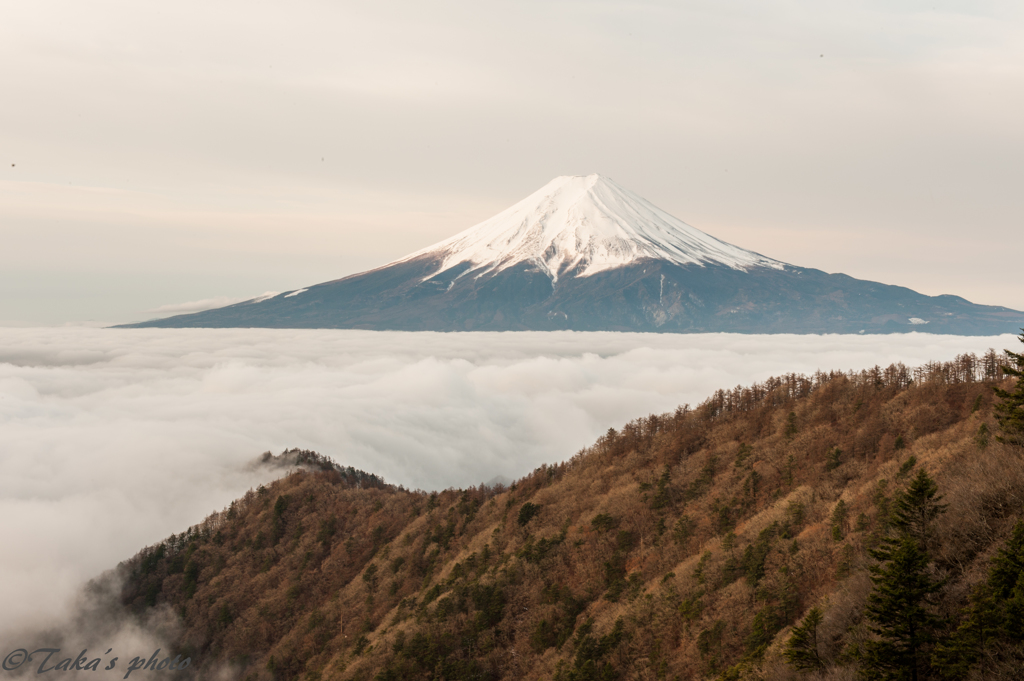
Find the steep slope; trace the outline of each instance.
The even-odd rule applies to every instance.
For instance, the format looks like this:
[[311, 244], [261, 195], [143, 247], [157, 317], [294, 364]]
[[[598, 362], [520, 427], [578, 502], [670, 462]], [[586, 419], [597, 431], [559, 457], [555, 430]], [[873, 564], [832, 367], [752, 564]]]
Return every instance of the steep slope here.
[[453, 237], [377, 269], [333, 281], [209, 311], [150, 321], [127, 326], [199, 327], [342, 328], [451, 331], [468, 330], [595, 330], [678, 332], [805, 333], [882, 333], [924, 330], [934, 333], [987, 334], [1014, 332], [1024, 324], [1024, 313], [1006, 308], [976, 305], [956, 296], [926, 296], [907, 289], [789, 265], [718, 240], [665, 213], [641, 197], [600, 176], [560, 177], [502, 213]]
[[[637, 419], [565, 463], [539, 469], [509, 488], [410, 492], [303, 452], [286, 452], [287, 463], [306, 468], [250, 493], [203, 523], [146, 550], [121, 566], [123, 603], [141, 615], [169, 605], [184, 621], [169, 647], [196, 660], [200, 674], [229, 665], [233, 677], [250, 679], [551, 679], [794, 678], [780, 653], [792, 627], [815, 605], [825, 613], [817, 635], [826, 678], [853, 679], [861, 647], [872, 638], [864, 615], [873, 561], [868, 552], [892, 532], [891, 508], [918, 470], [934, 477], [947, 508], [934, 523], [933, 573], [946, 581], [933, 609], [954, 628], [974, 586], [984, 581], [992, 558], [1022, 514], [1024, 480], [1020, 451], [994, 441], [992, 385], [1002, 382], [993, 353], [982, 360], [969, 356], [912, 371], [899, 365], [857, 373], [781, 377], [749, 388], [721, 391], [695, 409]], [[1011, 678], [1024, 662], [1024, 649], [1011, 642], [966, 665], [983, 678]]]

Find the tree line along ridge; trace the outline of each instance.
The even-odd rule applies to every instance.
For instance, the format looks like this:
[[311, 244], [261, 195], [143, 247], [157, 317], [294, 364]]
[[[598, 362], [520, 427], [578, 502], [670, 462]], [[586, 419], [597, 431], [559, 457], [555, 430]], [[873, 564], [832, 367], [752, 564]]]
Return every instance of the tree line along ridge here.
[[403, 489], [309, 451], [291, 450], [267, 460], [291, 471], [184, 532], [146, 549], [119, 566], [118, 606], [138, 619], [161, 608], [180, 618], [181, 630], [168, 645], [198, 661], [197, 674], [224, 666], [240, 679], [344, 679], [376, 681], [423, 679], [1000, 679], [1021, 678], [1024, 611], [1024, 473], [1020, 419], [1024, 407], [1023, 356], [992, 351], [911, 369], [900, 365], [861, 371], [790, 375], [714, 394], [698, 406], [633, 420], [562, 463], [543, 466], [513, 484], [427, 492]]

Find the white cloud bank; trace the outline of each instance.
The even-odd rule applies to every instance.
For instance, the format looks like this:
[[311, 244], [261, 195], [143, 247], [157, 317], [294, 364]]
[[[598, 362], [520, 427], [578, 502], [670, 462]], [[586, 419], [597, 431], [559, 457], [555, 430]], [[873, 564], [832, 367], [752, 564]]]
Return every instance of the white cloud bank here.
[[612, 426], [684, 403], [696, 404], [718, 388], [747, 384], [774, 374], [949, 359], [961, 352], [1016, 346], [1015, 337], [973, 338], [928, 335], [852, 336], [655, 335], [603, 333], [476, 333], [454, 334], [341, 331], [6, 328], [0, 330], [0, 597], [5, 609], [0, 630], [46, 623], [61, 616], [81, 582], [225, 505], [258, 481], [244, 465], [263, 451], [303, 446], [410, 487], [435, 488], [473, 484], [501, 474], [515, 478], [543, 463], [566, 459]]
[[149, 310], [146, 312], [160, 316], [199, 312], [242, 302], [248, 298], [240, 297], [228, 297], [223, 296], [217, 297], [164, 305]]

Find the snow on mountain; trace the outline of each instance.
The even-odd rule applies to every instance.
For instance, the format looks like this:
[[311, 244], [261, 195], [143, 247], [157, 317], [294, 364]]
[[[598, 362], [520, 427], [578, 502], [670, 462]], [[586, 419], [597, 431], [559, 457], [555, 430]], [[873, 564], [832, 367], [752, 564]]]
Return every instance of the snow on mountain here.
[[535, 266], [556, 282], [561, 274], [583, 277], [645, 259], [660, 259], [683, 265], [721, 264], [740, 271], [754, 266], [783, 269], [785, 264], [712, 237], [661, 210], [642, 197], [597, 174], [585, 176], [561, 176], [499, 214], [450, 238], [394, 262], [399, 263], [429, 255], [438, 257], [442, 264], [432, 276], [468, 262], [470, 266], [459, 275], [494, 273], [524, 262]]
[[586, 177], [559, 177], [514, 206], [468, 230], [382, 267], [280, 294], [269, 294], [243, 303], [143, 322], [132, 326], [233, 328], [248, 327], [437, 331], [609, 331], [693, 333], [901, 333], [909, 331], [979, 335], [1013, 332], [1024, 326], [1024, 313], [1005, 308], [975, 305], [955, 296], [928, 297], [908, 289], [786, 264], [724, 242], [687, 225], [606, 178], [594, 174]]

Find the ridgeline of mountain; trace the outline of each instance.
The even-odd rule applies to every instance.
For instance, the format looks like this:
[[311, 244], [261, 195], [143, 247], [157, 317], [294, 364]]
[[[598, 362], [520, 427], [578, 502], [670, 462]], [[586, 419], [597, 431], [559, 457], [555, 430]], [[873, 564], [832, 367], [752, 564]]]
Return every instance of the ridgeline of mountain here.
[[887, 285], [790, 265], [732, 245], [697, 230], [601, 175], [560, 177], [498, 215], [448, 239], [376, 269], [337, 280], [207, 311], [126, 325], [130, 327], [239, 327], [459, 331], [552, 330], [605, 331], [787, 333], [885, 333], [914, 331], [974, 335], [1014, 332], [1024, 324], [1024, 313], [1003, 307], [976, 305], [953, 295], [926, 296], [903, 287]]
[[[118, 568], [116, 601], [142, 622], [161, 612], [181, 617], [164, 649], [191, 658], [201, 678], [409, 681], [434, 680], [796, 679], [850, 680], [901, 657], [884, 648], [886, 630], [870, 613], [880, 590], [872, 581], [896, 568], [881, 553], [894, 545], [921, 551], [917, 582], [940, 586], [916, 601], [922, 634], [915, 657], [920, 679], [1017, 679], [1024, 666], [1024, 521], [1024, 451], [1010, 438], [1000, 442], [1000, 415], [1008, 415], [992, 387], [1015, 391], [1019, 411], [1024, 389], [999, 368], [1009, 358], [992, 353], [910, 370], [901, 365], [858, 372], [783, 376], [751, 387], [718, 392], [696, 408], [640, 418], [608, 434], [565, 463], [542, 467], [512, 485], [428, 493], [403, 489], [313, 454], [294, 450], [265, 462], [300, 469], [250, 493], [200, 524], [144, 550]], [[910, 597], [892, 617], [916, 604]]]

